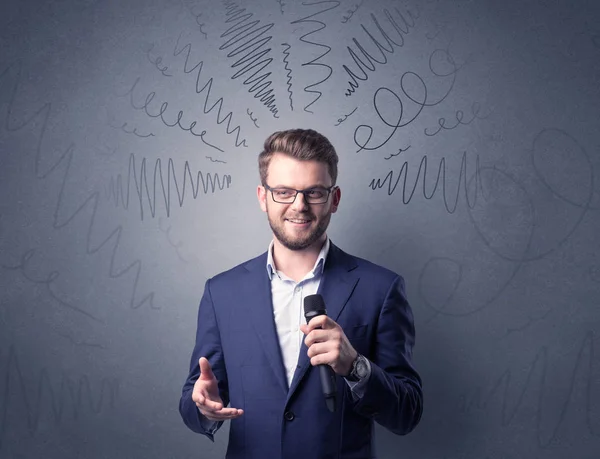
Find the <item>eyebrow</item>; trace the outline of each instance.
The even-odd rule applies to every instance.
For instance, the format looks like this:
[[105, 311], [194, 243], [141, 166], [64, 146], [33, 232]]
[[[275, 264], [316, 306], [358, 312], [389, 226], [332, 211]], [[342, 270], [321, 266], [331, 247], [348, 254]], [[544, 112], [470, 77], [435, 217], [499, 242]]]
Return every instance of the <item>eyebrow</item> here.
[[[317, 185], [313, 185], [303, 189], [305, 190], [317, 188], [322, 188], [326, 189], [331, 187], [329, 187], [324, 185], [318, 184]], [[296, 189], [288, 185], [284, 185], [280, 184], [278, 185], [273, 186], [270, 188], [281, 188]]]

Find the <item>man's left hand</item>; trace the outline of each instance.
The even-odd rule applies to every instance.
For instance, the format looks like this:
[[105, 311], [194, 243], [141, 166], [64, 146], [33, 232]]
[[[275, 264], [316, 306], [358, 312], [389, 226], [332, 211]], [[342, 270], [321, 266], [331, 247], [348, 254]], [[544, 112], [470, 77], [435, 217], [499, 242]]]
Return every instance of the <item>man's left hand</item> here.
[[308, 355], [311, 365], [328, 364], [333, 368], [334, 372], [342, 376], [346, 376], [350, 373], [353, 361], [357, 358], [357, 352], [350, 343], [341, 327], [332, 319], [325, 315], [320, 315], [311, 319], [308, 324], [301, 324], [300, 329], [306, 336], [305, 343], [308, 348]]

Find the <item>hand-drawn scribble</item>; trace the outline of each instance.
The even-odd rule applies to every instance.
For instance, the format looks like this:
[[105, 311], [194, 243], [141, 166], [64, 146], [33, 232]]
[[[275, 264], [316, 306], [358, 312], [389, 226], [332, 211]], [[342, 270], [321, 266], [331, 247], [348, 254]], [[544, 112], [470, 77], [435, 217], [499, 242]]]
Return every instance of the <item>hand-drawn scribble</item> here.
[[[564, 244], [575, 232], [583, 222], [585, 217], [592, 209], [591, 205], [594, 195], [595, 174], [589, 155], [584, 147], [573, 137], [563, 130], [545, 128], [535, 135], [530, 152], [532, 166], [539, 182], [543, 186], [558, 199], [581, 211], [576, 217], [569, 220], [569, 225], [562, 236], [545, 248], [540, 248], [533, 253], [531, 243], [528, 243], [526, 250], [522, 253], [516, 254], [507, 253], [505, 247], [497, 247], [483, 231], [471, 211], [471, 207], [467, 208], [471, 220], [480, 237], [487, 247], [500, 258], [506, 261], [523, 263], [539, 260], [551, 254]], [[540, 171], [538, 163], [544, 159], [540, 157], [544, 145], [550, 145], [554, 147], [558, 145], [566, 145], [578, 158], [573, 157], [569, 158], [570, 162], [577, 160], [584, 162], [585, 172], [590, 174], [587, 178], [587, 183], [580, 179], [581, 186], [577, 190], [584, 190], [585, 194], [582, 198], [582, 202], [577, 202], [555, 188]], [[531, 223], [531, 239], [535, 236], [534, 230], [540, 231], [540, 225], [533, 219]], [[528, 195], [525, 184], [518, 184], [521, 195]], [[566, 151], [561, 150], [556, 154], [566, 158]], [[530, 214], [535, 215], [532, 202]], [[501, 172], [496, 168], [493, 172], [497, 174]], [[527, 185], [532, 186], [529, 182]]]
[[[473, 304], [453, 304], [462, 310], [447, 310], [447, 304], [436, 304], [427, 300], [426, 288], [422, 281], [428, 277], [437, 279], [436, 275], [429, 275], [424, 268], [419, 280], [418, 289], [422, 296], [422, 302], [435, 312], [425, 323], [429, 322], [439, 315], [462, 317], [473, 314], [484, 309], [497, 300], [526, 262], [536, 261], [551, 254], [564, 244], [579, 227], [590, 210], [590, 206], [593, 195], [594, 171], [587, 152], [574, 138], [564, 131], [556, 129], [544, 129], [534, 137], [531, 153], [532, 163], [540, 181], [522, 183], [510, 174], [496, 167], [477, 167], [477, 170], [464, 189], [471, 189], [470, 181], [480, 182], [475, 191], [481, 195], [489, 207], [492, 195], [485, 197], [481, 174], [491, 175], [491, 180], [486, 180], [487, 188], [493, 185], [496, 189], [495, 195], [501, 196], [510, 191], [512, 205], [517, 197], [522, 203], [522, 208], [518, 213], [518, 232], [511, 236], [510, 244], [502, 243], [503, 239], [494, 238], [494, 234], [505, 234], [494, 225], [492, 236], [486, 233], [476, 214], [472, 213], [474, 206], [467, 200], [467, 211], [472, 224], [486, 248], [502, 260], [513, 263], [508, 276], [495, 291], [486, 292], [488, 297], [485, 301], [479, 298]], [[533, 186], [539, 186], [540, 182], [555, 196], [571, 206], [582, 209], [580, 214], [568, 221], [568, 225], [562, 234], [545, 247], [534, 247], [533, 243], [538, 235], [541, 227], [536, 217], [538, 213], [533, 199], [527, 188]], [[589, 181], [579, 180], [586, 185], [581, 201], [572, 199], [556, 189], [537, 169], [535, 164], [545, 145], [562, 147], [555, 154], [562, 159], [580, 163], [589, 174]], [[390, 181], [388, 190], [393, 190], [394, 186]], [[548, 240], [547, 235], [536, 239]], [[384, 185], [378, 181], [374, 185]]]
[[[390, 141], [399, 128], [404, 127], [415, 121], [426, 107], [432, 107], [440, 104], [448, 97], [455, 85], [457, 73], [460, 69], [447, 49], [436, 49], [429, 55], [429, 70], [435, 77], [452, 79], [445, 93], [435, 101], [429, 101], [428, 88], [423, 78], [415, 72], [405, 70], [400, 79], [400, 89], [405, 97], [416, 106], [413, 110], [414, 114], [409, 119], [405, 120], [406, 110], [402, 99], [396, 92], [386, 87], [381, 87], [376, 90], [373, 96], [373, 106], [381, 122], [391, 129], [388, 136], [380, 143], [376, 145], [371, 145], [374, 129], [371, 125], [364, 124], [357, 126], [354, 133], [354, 142], [359, 148], [357, 152], [364, 150], [375, 150], [380, 148]], [[397, 119], [390, 120], [383, 116], [380, 104], [397, 104], [393, 113], [397, 113]], [[442, 57], [445, 59], [446, 63], [452, 65], [452, 70], [442, 71], [435, 66], [436, 60]], [[361, 131], [367, 131], [366, 139], [360, 142], [358, 138]], [[420, 95], [414, 88], [419, 87]], [[393, 112], [389, 108], [388, 113]]]
[[[562, 129], [552, 128], [547, 128], [542, 130], [535, 136], [530, 153], [532, 166], [537, 177], [548, 191], [558, 199], [574, 207], [580, 208], [587, 212], [590, 210], [600, 210], [600, 206], [593, 206], [592, 201], [594, 197], [594, 190], [596, 183], [594, 168], [588, 153], [581, 143], [570, 134]], [[555, 153], [563, 157], [567, 156], [566, 146], [575, 153], [585, 162], [586, 171], [589, 171], [587, 193], [583, 202], [577, 202], [571, 197], [566, 196], [564, 192], [558, 191], [555, 187], [544, 174], [541, 169], [545, 159], [543, 155], [550, 144], [555, 148], [559, 145], [565, 145], [565, 149]]]
[[[466, 303], [460, 301], [460, 310], [454, 309], [450, 310], [450, 306], [455, 304], [454, 297], [462, 283], [463, 263], [449, 258], [434, 257], [426, 262], [420, 273], [417, 285], [423, 304], [432, 310], [433, 314], [425, 320], [423, 324], [428, 324], [439, 316], [465, 317], [476, 313], [490, 306], [501, 296], [511, 283], [524, 265], [524, 261], [518, 261], [510, 266], [507, 274], [503, 279], [497, 278], [498, 286], [494, 289], [488, 289], [485, 293], [486, 299], [478, 298], [474, 301]], [[520, 194], [524, 207], [529, 215], [533, 214], [534, 209], [532, 200], [525, 188], [511, 175], [494, 167], [482, 167], [478, 165], [475, 173], [465, 185], [465, 194], [467, 198], [467, 210], [478, 233], [482, 234], [472, 216], [470, 212], [475, 206], [478, 197], [481, 196], [484, 200], [489, 201], [489, 197], [484, 192], [481, 177], [483, 173], [490, 174], [492, 178], [499, 177], [503, 179], [501, 189], [507, 189], [512, 188]], [[425, 282], [429, 279], [435, 279], [435, 291], [440, 292], [440, 278], [445, 278], [447, 274], [453, 272], [457, 273], [443, 300], [431, 301], [428, 292], [433, 291], [430, 286]], [[530, 226], [525, 228], [526, 233], [521, 244], [513, 243], [521, 258], [530, 250], [533, 239], [533, 228]], [[475, 195], [471, 206], [467, 191], [471, 186], [475, 182]], [[486, 238], [482, 237], [483, 243], [490, 248], [491, 244]], [[461, 182], [459, 178], [459, 186]]]
[[[419, 294], [424, 304], [435, 311], [424, 323], [428, 324], [440, 314], [448, 312], [445, 310], [452, 302], [463, 280], [463, 265], [458, 261], [448, 257], [441, 257], [435, 256], [427, 260], [420, 272], [417, 285]], [[435, 279], [435, 288], [431, 288], [431, 285], [427, 285], [428, 279]], [[389, 246], [385, 250], [389, 250], [393, 247]]]
[[100, 145], [95, 145], [95, 152], [100, 156], [108, 158], [109, 157], [114, 157], [117, 153], [117, 147], [111, 147], [105, 143], [102, 144], [104, 145], [98, 146]]
[[162, 163], [160, 158], [156, 159], [152, 175], [152, 185], [148, 186], [148, 178], [146, 164], [146, 158], [142, 159], [138, 177], [138, 172], [135, 162], [135, 155], [131, 152], [125, 186], [121, 173], [115, 178], [111, 177], [109, 186], [106, 192], [106, 197], [112, 201], [117, 208], [120, 204], [127, 211], [130, 201], [130, 190], [133, 181], [137, 198], [135, 202], [139, 204], [141, 221], [144, 219], [144, 197], [148, 200], [147, 204], [154, 219], [156, 215], [157, 195], [158, 190], [162, 194], [167, 218], [171, 214], [171, 190], [176, 189], [178, 206], [183, 207], [188, 187], [188, 181], [191, 188], [192, 198], [196, 199], [201, 191], [205, 195], [209, 193], [214, 194], [217, 190], [221, 191], [231, 185], [231, 176], [227, 174], [207, 173], [197, 170], [195, 180], [189, 163], [186, 159], [183, 169], [183, 182], [180, 187], [176, 174], [173, 157], [168, 159], [167, 168], [167, 183], [164, 182]]
[[173, 56], [177, 57], [185, 51], [184, 73], [188, 74], [197, 69], [195, 88], [196, 93], [199, 94], [206, 90], [203, 108], [204, 114], [208, 114], [217, 107], [216, 120], [219, 125], [227, 121], [225, 130], [228, 135], [232, 135], [235, 131], [235, 143], [236, 147], [242, 146], [247, 147], [246, 138], [240, 139], [241, 129], [239, 125], [230, 130], [233, 113], [230, 110], [222, 119], [220, 118], [224, 100], [222, 97], [218, 99], [207, 109], [209, 98], [212, 90], [213, 78], [211, 77], [201, 89], [200, 86], [200, 78], [203, 65], [202, 59], [192, 67], [188, 68], [191, 50], [191, 43], [187, 43], [181, 48], [179, 48], [180, 35], [177, 40], [173, 53]]
[[[548, 346], [542, 346], [537, 352], [528, 368], [524, 385], [516, 397], [511, 397], [510, 393], [515, 391], [514, 387], [513, 376], [517, 371], [508, 367], [487, 389], [481, 387], [471, 393], [462, 395], [458, 401], [458, 409], [460, 413], [472, 415], [477, 411], [485, 411], [485, 416], [490, 417], [490, 405], [500, 403], [500, 422], [503, 427], [510, 425], [515, 419], [525, 403], [534, 399], [536, 405], [535, 410], [536, 441], [539, 447], [547, 447], [557, 443], [560, 428], [565, 424], [567, 412], [576, 413], [586, 425], [589, 433], [596, 437], [600, 436], [600, 431], [592, 423], [592, 414], [595, 401], [592, 397], [596, 371], [594, 367], [598, 365], [598, 359], [594, 358], [596, 336], [594, 331], [588, 331], [580, 345], [574, 360], [573, 370], [568, 377], [568, 393], [563, 401], [553, 397], [552, 406], [560, 405], [560, 414], [554, 426], [544, 429], [542, 425], [550, 425], [545, 415], [548, 401], [545, 397], [554, 378], [548, 375], [549, 370], [556, 367], [550, 361]], [[586, 385], [583, 391], [586, 400], [575, 410], [569, 410], [570, 406], [575, 403], [576, 389], [582, 384]], [[561, 374], [569, 374], [561, 370]], [[519, 368], [518, 373], [524, 373]]]
[[487, 118], [487, 116], [479, 116], [480, 106], [476, 101], [471, 107], [471, 115], [472, 115], [468, 121], [464, 121], [464, 112], [460, 110], [455, 111], [456, 123], [452, 125], [446, 125], [446, 119], [443, 117], [438, 118], [438, 125], [439, 127], [435, 130], [430, 131], [428, 127], [424, 129], [424, 134], [427, 136], [433, 136], [437, 135], [440, 131], [445, 130], [452, 130], [457, 128], [458, 126], [463, 125], [463, 126], [470, 125], [476, 118], [481, 120]]
[[247, 113], [250, 118], [253, 122], [256, 128], [259, 128], [258, 121], [256, 117], [255, 119], [252, 115], [254, 114], [248, 109], [247, 108]]
[[426, 36], [427, 40], [430, 41], [434, 39], [441, 33], [442, 29], [438, 24], [435, 24], [435, 27], [434, 34], [427, 32], [425, 36]]
[[356, 11], [361, 7], [364, 2], [364, 0], [360, 0], [360, 2], [354, 4], [353, 7], [349, 8], [346, 12], [342, 18], [342, 23], [348, 23]]
[[227, 55], [228, 58], [237, 57], [238, 53], [243, 55], [230, 66], [234, 69], [242, 66], [230, 79], [236, 79], [248, 73], [253, 72], [243, 81], [243, 85], [251, 85], [248, 90], [249, 94], [255, 93], [253, 97], [258, 98], [269, 110], [275, 118], [279, 117], [274, 93], [271, 80], [267, 80], [272, 72], [261, 73], [273, 62], [273, 57], [264, 57], [270, 54], [271, 48], [264, 48], [272, 39], [271, 35], [263, 37], [275, 24], [271, 23], [259, 27], [260, 20], [249, 22], [254, 13], [246, 13], [246, 8], [241, 8], [234, 2], [230, 0], [222, 0], [226, 10], [226, 24], [233, 23], [219, 38], [225, 38], [234, 34], [218, 48], [222, 51], [235, 46]]
[[160, 71], [163, 76], [170, 77], [174, 75], [167, 73], [168, 69], [168, 66], [161, 66], [162, 62], [162, 57], [159, 56], [154, 59], [150, 56], [150, 52], [154, 49], [155, 45], [154, 43], [146, 50], [145, 54], [147, 58], [147, 60], [151, 63]]
[[53, 283], [60, 277], [60, 271], [54, 270], [44, 279], [35, 278], [30, 272], [29, 267], [31, 259], [36, 255], [36, 249], [30, 249], [23, 253], [19, 263], [10, 265], [2, 264], [0, 267], [7, 270], [19, 271], [25, 279], [34, 284], [45, 286], [47, 291], [54, 300], [61, 306], [83, 315], [99, 323], [103, 323], [103, 321], [84, 309], [74, 305], [60, 298], [54, 291], [52, 287]]
[[403, 148], [401, 147], [399, 148], [397, 153], [393, 153], [386, 157], [383, 158], [386, 160], [388, 160], [392, 158], [393, 157], [399, 156], [402, 153], [406, 151], [410, 148], [411, 145], [406, 146], [408, 147]]
[[[120, 381], [116, 378], [103, 378], [99, 381], [84, 374], [75, 381], [63, 372], [58, 378], [52, 375], [57, 372], [54, 368], [42, 367], [39, 371], [34, 381], [28, 381], [26, 376], [21, 369], [22, 365], [14, 345], [10, 345], [5, 370], [0, 373], [4, 375], [4, 393], [0, 400], [0, 450], [2, 450], [4, 438], [9, 427], [14, 425], [14, 420], [8, 421], [14, 416], [9, 416], [9, 402], [19, 399], [15, 404], [20, 407], [20, 413], [25, 415], [28, 433], [33, 436], [37, 433], [42, 417], [51, 416], [55, 425], [59, 426], [62, 422], [73, 419], [77, 421], [82, 415], [87, 416], [91, 414], [98, 415], [107, 410], [111, 410], [115, 408], [119, 399]], [[31, 366], [28, 362], [27, 373], [31, 374]]]
[[[348, 87], [345, 91], [345, 96], [352, 96], [359, 87], [359, 81], [367, 81], [369, 77], [366, 71], [375, 72], [377, 69], [375, 63], [382, 65], [386, 64], [388, 60], [385, 53], [394, 54], [395, 50], [394, 46], [399, 48], [403, 47], [405, 43], [404, 36], [409, 34], [411, 29], [415, 27], [416, 21], [419, 17], [419, 12], [414, 13], [407, 11], [408, 20], [397, 8], [394, 8], [404, 26], [398, 25], [398, 20], [392, 16], [388, 9], [384, 9], [384, 14], [389, 22], [397, 33], [399, 39], [393, 40], [380, 24], [376, 16], [372, 12], [370, 15], [376, 27], [379, 31], [387, 44], [387, 46], [379, 42], [367, 28], [362, 23], [360, 26], [377, 48], [382, 56], [379, 58], [372, 56], [359, 41], [354, 37], [352, 40], [359, 51], [355, 51], [351, 46], [347, 47], [350, 56], [358, 68], [354, 71], [344, 64], [342, 67], [349, 76]], [[362, 57], [359, 57], [358, 52], [362, 53]]]
[[435, 195], [441, 180], [442, 184], [441, 191], [444, 204], [446, 210], [450, 215], [456, 211], [461, 190], [464, 188], [465, 197], [468, 207], [473, 208], [477, 201], [478, 197], [481, 192], [481, 185], [479, 155], [476, 156], [475, 163], [475, 190], [471, 199], [469, 196], [467, 182], [467, 152], [465, 151], [462, 156], [455, 199], [452, 205], [448, 205], [448, 193], [446, 189], [446, 158], [442, 157], [439, 162], [437, 170], [437, 174], [435, 182], [430, 193], [427, 192], [426, 185], [429, 181], [427, 172], [428, 162], [428, 156], [424, 155], [421, 159], [417, 173], [412, 187], [407, 188], [409, 164], [407, 159], [403, 164], [394, 181], [394, 171], [390, 170], [383, 180], [379, 179], [372, 179], [369, 186], [373, 191], [383, 188], [387, 185], [387, 191], [388, 195], [392, 195], [395, 191], [401, 179], [403, 178], [403, 185], [401, 189], [401, 199], [404, 204], [410, 203], [416, 191], [420, 178], [422, 183], [422, 196], [428, 200], [432, 199]]
[[313, 100], [308, 104], [303, 107], [304, 111], [310, 113], [315, 113], [307, 109], [321, 98], [322, 92], [313, 88], [320, 85], [329, 79], [333, 72], [332, 67], [320, 61], [324, 57], [331, 52], [331, 47], [325, 44], [318, 42], [308, 40], [305, 38], [326, 28], [326, 23], [311, 18], [315, 17], [328, 11], [335, 9], [340, 5], [339, 1], [327, 1], [302, 2], [302, 6], [309, 6], [327, 4], [332, 4], [332, 6], [327, 7], [290, 23], [292, 25], [308, 23], [317, 24], [317, 27], [301, 36], [299, 40], [305, 43], [322, 48], [327, 50], [310, 61], [302, 63], [301, 66], [308, 66], [325, 67], [328, 71], [326, 77], [316, 82], [304, 87], [304, 92], [316, 94]]
[[167, 110], [169, 105], [168, 101], [163, 102], [160, 106], [158, 113], [153, 113], [149, 111], [148, 107], [156, 95], [156, 91], [151, 91], [146, 95], [145, 100], [141, 105], [137, 105], [134, 101], [134, 91], [141, 78], [137, 77], [130, 89], [124, 94], [118, 96], [122, 97], [129, 96], [129, 100], [130, 106], [136, 110], [142, 110], [148, 116], [152, 118], [160, 118], [160, 119], [164, 125], [170, 128], [177, 126], [182, 130], [190, 132], [194, 137], [200, 137], [200, 139], [204, 144], [221, 152], [225, 152], [222, 149], [209, 143], [204, 139], [204, 135], [206, 135], [207, 131], [203, 130], [199, 133], [195, 132], [194, 128], [198, 122], [197, 120], [191, 121], [188, 127], [184, 127], [181, 123], [184, 114], [184, 110], [179, 110], [176, 120], [170, 124], [165, 118], [164, 115]]
[[203, 12], [196, 14], [195, 10], [196, 6], [197, 5], [193, 5], [190, 9], [190, 6], [187, 4], [185, 0], [180, 0], [183, 5], [189, 12], [194, 18], [197, 25], [198, 25], [200, 33], [204, 36], [205, 39], [209, 38], [208, 37], [207, 33], [203, 30], [206, 24], [204, 22], [200, 22], [200, 18], [203, 16]]
[[506, 338], [511, 334], [515, 332], [519, 332], [524, 330], [533, 324], [542, 320], [548, 316], [553, 310], [547, 310], [542, 315], [535, 317], [529, 317], [525, 324], [518, 327], [511, 327], [507, 328], [505, 335], [501, 338]]
[[155, 135], [151, 132], [147, 134], [141, 134], [137, 132], [137, 128], [134, 128], [130, 130], [127, 130], [126, 128], [128, 124], [127, 122], [123, 122], [120, 126], [113, 123], [115, 117], [109, 116], [107, 123], [110, 127], [114, 129], [118, 129], [128, 134], [132, 134], [138, 137], [143, 138], [153, 137]]
[[111, 125], [111, 127], [118, 129], [120, 129], [124, 132], [128, 134], [133, 134], [141, 138], [146, 138], [154, 136], [155, 135], [151, 132], [147, 134], [141, 134], [137, 132], [137, 128], [133, 128], [132, 130], [128, 130], [126, 129], [127, 125], [127, 122], [124, 122], [120, 127], [116, 127]]
[[208, 159], [212, 162], [216, 163], [220, 163], [227, 164], [227, 162], [222, 160], [213, 159], [212, 157], [208, 156], [205, 157]]
[[289, 66], [289, 60], [288, 60], [290, 53], [289, 54], [290, 45], [286, 43], [282, 43], [282, 46], [287, 46], [287, 49], [284, 49], [283, 52], [284, 55], [283, 60], [285, 67], [284, 67], [287, 72], [287, 82], [290, 105], [291, 110], [294, 111], [293, 105], [293, 101], [292, 96], [293, 98], [292, 85], [292, 70]]
[[[0, 83], [5, 78], [9, 78], [11, 70], [16, 72], [10, 95], [4, 124], [7, 131], [12, 132], [19, 131], [30, 125], [40, 128], [35, 151], [34, 170], [36, 179], [45, 179], [61, 167], [64, 171], [53, 216], [52, 228], [58, 230], [67, 226], [81, 214], [87, 215], [91, 214], [87, 228], [86, 239], [86, 255], [96, 254], [113, 239], [108, 273], [110, 278], [119, 278], [133, 270], [134, 278], [129, 305], [132, 309], [136, 309], [148, 303], [151, 309], [159, 309], [154, 304], [154, 292], [147, 293], [142, 299], [137, 300], [138, 286], [142, 270], [142, 261], [138, 258], [122, 269], [116, 269], [116, 259], [120, 255], [122, 226], [118, 224], [101, 243], [94, 245], [92, 241], [92, 233], [96, 233], [95, 226], [98, 211], [99, 195], [97, 191], [90, 194], [77, 209], [61, 221], [59, 216], [62, 212], [66, 185], [70, 177], [70, 170], [74, 155], [75, 145], [71, 143], [52, 165], [43, 173], [40, 165], [45, 152], [42, 148], [45, 140], [52, 109], [52, 103], [46, 103], [25, 120], [17, 122], [13, 113], [21, 80], [21, 63], [17, 61], [6, 68], [0, 75]], [[9, 86], [0, 84], [0, 88]]]
[[343, 122], [350, 116], [359, 108], [357, 106], [356, 108], [342, 118], [338, 118], [337, 123], [336, 122], [335, 126], [338, 126]]
[[184, 245], [184, 242], [180, 240], [176, 242], [172, 241], [171, 233], [172, 225], [165, 226], [164, 223], [165, 219], [163, 217], [159, 217], [159, 230], [166, 235], [166, 238], [170, 246], [175, 249], [175, 253], [181, 262], [188, 264], [192, 261], [183, 256], [180, 250]]

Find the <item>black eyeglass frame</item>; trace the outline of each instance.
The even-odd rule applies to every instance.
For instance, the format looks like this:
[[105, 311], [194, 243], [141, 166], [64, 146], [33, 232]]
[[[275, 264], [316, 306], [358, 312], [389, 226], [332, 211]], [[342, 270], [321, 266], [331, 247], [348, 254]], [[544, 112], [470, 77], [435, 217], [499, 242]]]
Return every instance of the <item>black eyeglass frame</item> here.
[[[324, 204], [328, 202], [330, 194], [337, 186], [333, 185], [327, 188], [325, 187], [314, 187], [302, 190], [295, 189], [288, 187], [271, 188], [271, 187], [264, 183], [262, 185], [265, 189], [270, 191], [273, 201], [278, 203], [285, 204], [293, 204], [298, 194], [298, 193], [302, 193], [304, 197], [305, 202], [312, 205], [315, 204]], [[307, 198], [306, 192], [307, 193], [316, 189], [322, 189], [328, 192], [327, 193], [325, 200], [321, 202], [310, 202]], [[284, 202], [276, 200], [274, 194], [274, 190], [284, 189], [296, 192], [292, 200], [288, 202]]]

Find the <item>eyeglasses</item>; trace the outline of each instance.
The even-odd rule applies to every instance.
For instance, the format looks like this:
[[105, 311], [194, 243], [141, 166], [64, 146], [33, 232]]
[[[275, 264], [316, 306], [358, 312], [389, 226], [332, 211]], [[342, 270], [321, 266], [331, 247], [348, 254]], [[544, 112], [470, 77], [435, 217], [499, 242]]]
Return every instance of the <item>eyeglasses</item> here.
[[262, 185], [271, 192], [273, 200], [278, 203], [290, 204], [294, 202], [298, 193], [302, 193], [306, 202], [310, 204], [321, 204], [326, 203], [331, 192], [335, 185], [328, 188], [318, 187], [303, 190], [299, 190], [288, 188], [279, 187], [277, 188], [272, 188], [265, 184]]

